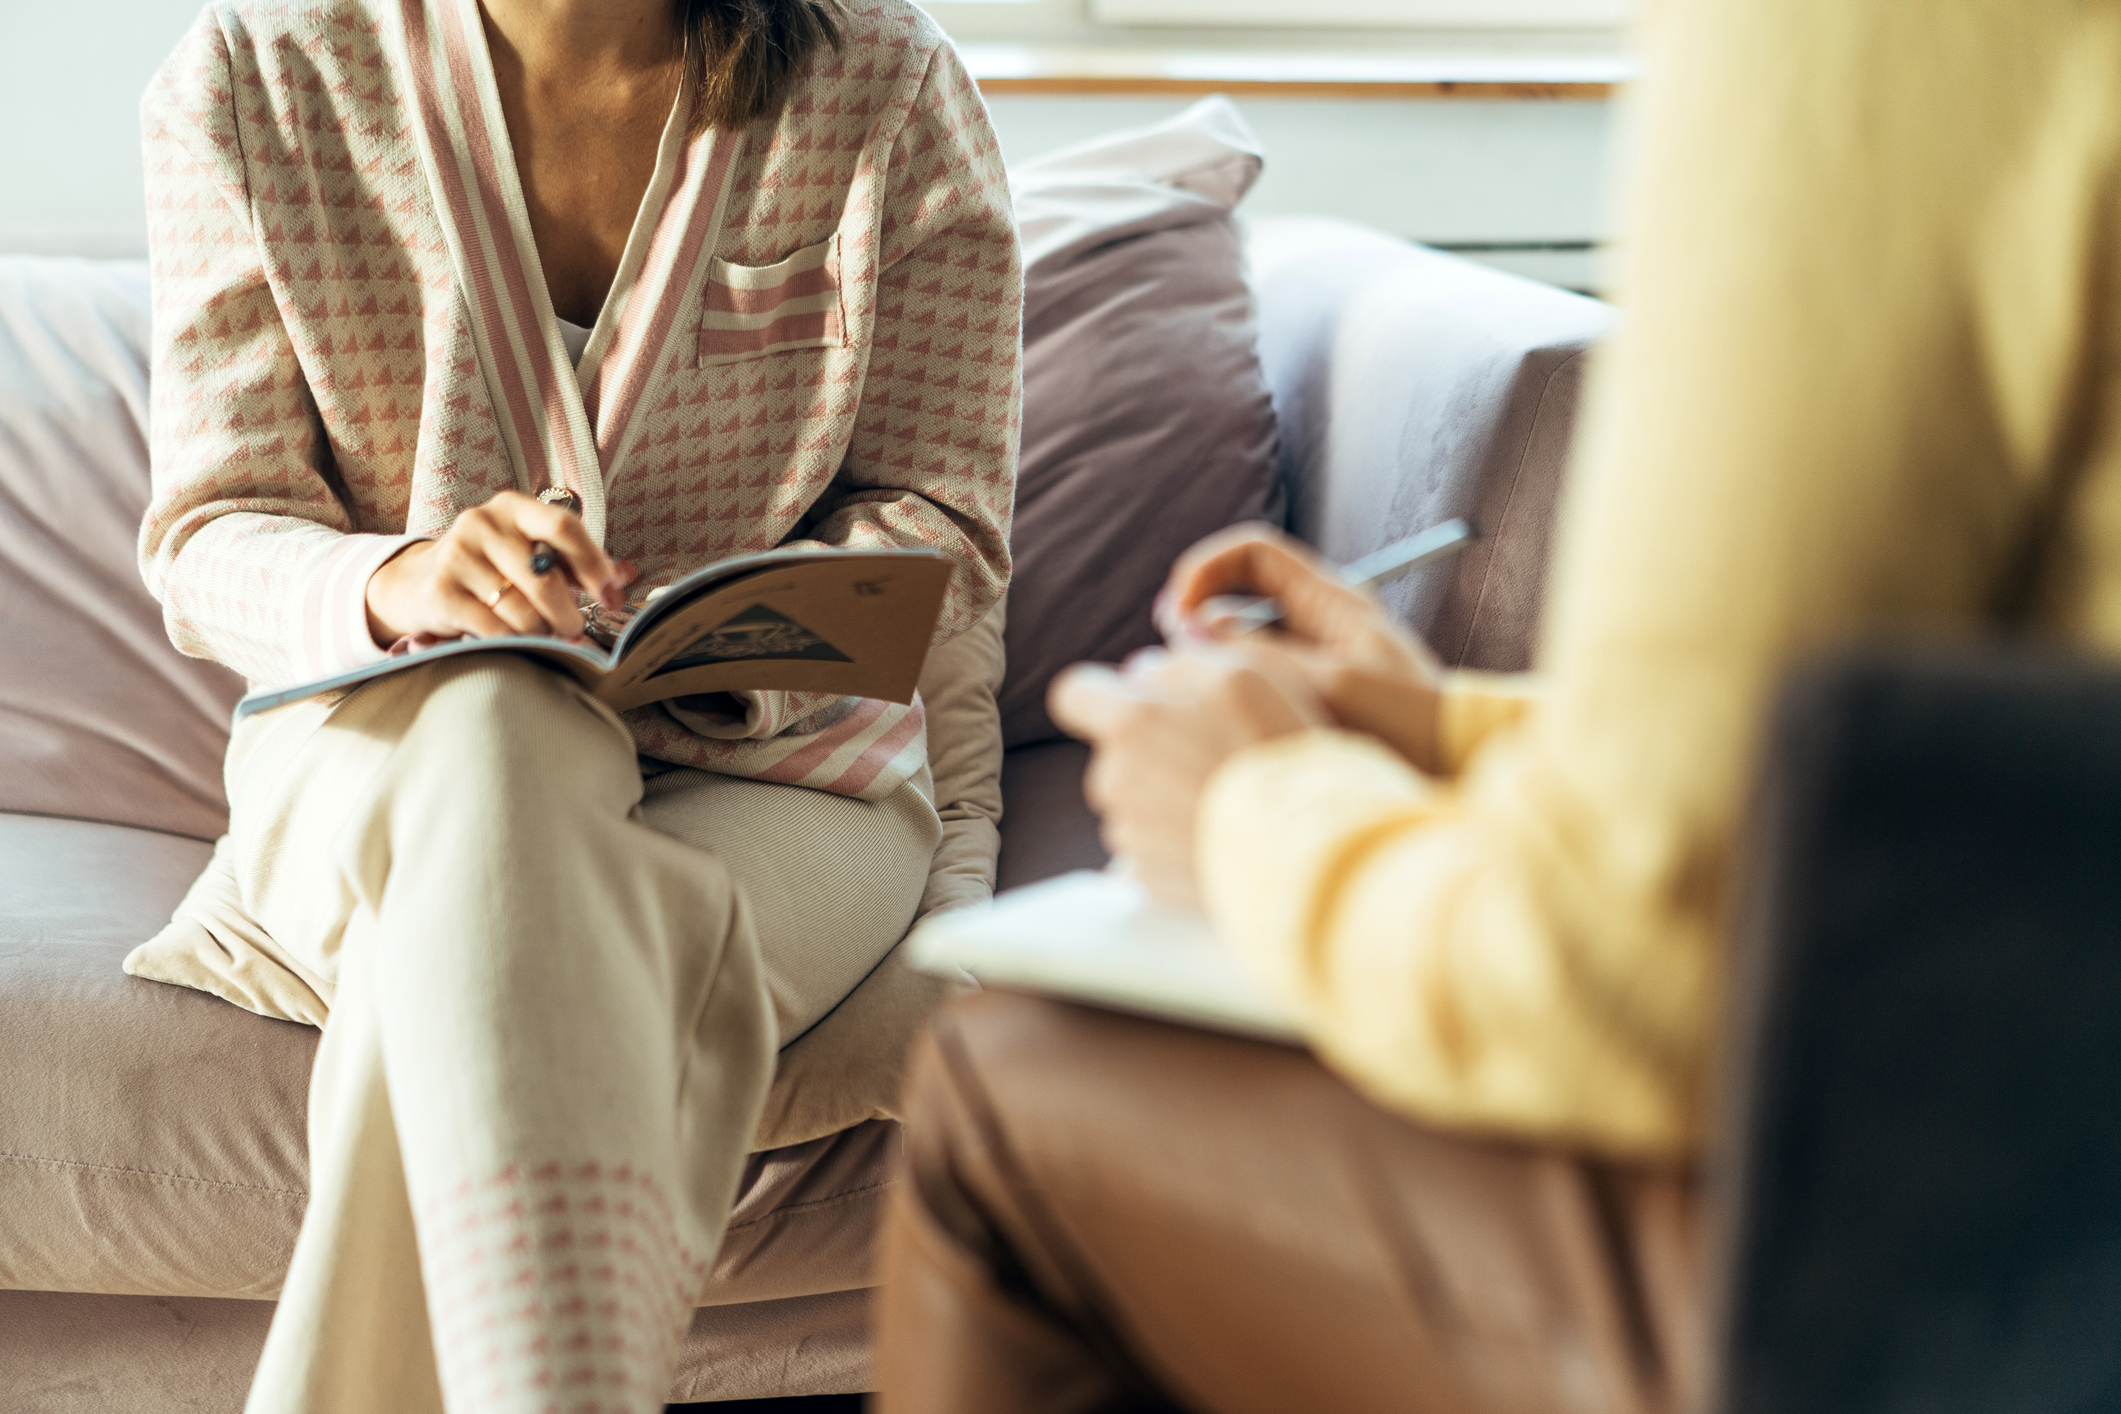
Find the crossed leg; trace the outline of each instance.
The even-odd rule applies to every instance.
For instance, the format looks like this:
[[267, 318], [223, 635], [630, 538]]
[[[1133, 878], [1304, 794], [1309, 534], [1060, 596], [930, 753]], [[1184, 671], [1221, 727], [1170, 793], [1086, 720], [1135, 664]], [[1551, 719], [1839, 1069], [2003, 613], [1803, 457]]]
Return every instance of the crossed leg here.
[[299, 713], [241, 736], [231, 754], [232, 840], [246, 909], [335, 991], [310, 1100], [311, 1202], [248, 1404], [252, 1414], [365, 1414], [378, 1410], [650, 1412], [662, 1408], [675, 1351], [731, 1203], [774, 1064], [774, 1013], [744, 897], [720, 861], [645, 824], [634, 746], [622, 723], [566, 679], [521, 661], [485, 655], [379, 679], [329, 712]]

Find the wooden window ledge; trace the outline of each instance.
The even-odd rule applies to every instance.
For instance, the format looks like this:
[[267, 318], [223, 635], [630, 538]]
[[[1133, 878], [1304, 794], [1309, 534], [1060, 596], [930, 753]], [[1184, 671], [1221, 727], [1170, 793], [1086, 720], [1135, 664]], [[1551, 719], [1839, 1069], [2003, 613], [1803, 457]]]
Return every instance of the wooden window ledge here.
[[1105, 47], [967, 42], [958, 49], [981, 90], [989, 95], [1192, 96], [1220, 93], [1241, 97], [1404, 100], [1603, 100], [1634, 74], [1633, 62], [1619, 56], [1518, 54], [1262, 52]]

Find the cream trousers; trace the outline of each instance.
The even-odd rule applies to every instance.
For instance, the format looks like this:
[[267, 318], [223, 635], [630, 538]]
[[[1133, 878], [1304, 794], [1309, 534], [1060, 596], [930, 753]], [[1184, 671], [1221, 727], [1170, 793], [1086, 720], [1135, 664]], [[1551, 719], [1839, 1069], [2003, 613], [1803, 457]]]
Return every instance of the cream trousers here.
[[379, 679], [335, 706], [301, 703], [242, 723], [229, 753], [230, 851], [245, 910], [332, 1000], [309, 1099], [311, 1198], [247, 1408], [250, 1414], [660, 1410], [677, 1348], [725, 1223], [781, 1044], [815, 1022], [863, 978], [913, 921], [941, 827], [918, 786], [876, 803], [681, 769], [643, 780], [624, 725], [568, 679], [520, 660], [483, 654]]

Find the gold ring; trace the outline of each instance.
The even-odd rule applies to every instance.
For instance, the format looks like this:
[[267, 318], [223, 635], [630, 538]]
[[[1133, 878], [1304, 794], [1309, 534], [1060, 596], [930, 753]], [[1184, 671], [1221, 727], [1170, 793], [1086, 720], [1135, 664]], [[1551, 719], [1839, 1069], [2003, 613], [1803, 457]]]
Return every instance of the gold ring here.
[[515, 586], [511, 583], [505, 583], [484, 601], [490, 611], [497, 607], [498, 603], [510, 593], [514, 592]]

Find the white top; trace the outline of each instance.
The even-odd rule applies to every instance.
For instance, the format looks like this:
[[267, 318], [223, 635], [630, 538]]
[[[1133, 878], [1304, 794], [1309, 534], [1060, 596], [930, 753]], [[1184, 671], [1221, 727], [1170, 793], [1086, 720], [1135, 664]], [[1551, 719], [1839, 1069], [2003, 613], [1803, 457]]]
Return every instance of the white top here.
[[559, 330], [571, 364], [579, 365], [585, 350], [592, 336], [592, 329], [561, 319], [557, 319]]

